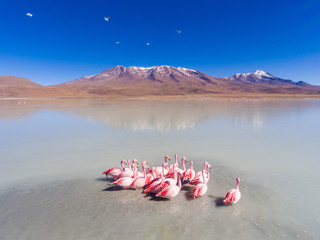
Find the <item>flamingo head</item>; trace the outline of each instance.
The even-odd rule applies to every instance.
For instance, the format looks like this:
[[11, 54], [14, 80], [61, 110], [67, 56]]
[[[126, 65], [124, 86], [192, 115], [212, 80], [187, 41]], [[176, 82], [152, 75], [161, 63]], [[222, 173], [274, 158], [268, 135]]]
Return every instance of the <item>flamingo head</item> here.
[[165, 157], [165, 161], [166, 163], [168, 159], [170, 162], [171, 158], [167, 155]]
[[212, 167], [208, 162], [207, 165], [210, 170]]
[[237, 183], [240, 183], [240, 178], [238, 176], [236, 179]]
[[168, 168], [168, 163], [164, 163], [163, 162], [162, 167], [167, 168]]
[[182, 161], [188, 162], [187, 161], [187, 160], [184, 156], [182, 159]]
[[121, 160], [121, 164], [126, 164], [127, 166], [127, 164], [126, 160]]
[[132, 164], [139, 164], [139, 163], [137, 159], [133, 159], [132, 162]]

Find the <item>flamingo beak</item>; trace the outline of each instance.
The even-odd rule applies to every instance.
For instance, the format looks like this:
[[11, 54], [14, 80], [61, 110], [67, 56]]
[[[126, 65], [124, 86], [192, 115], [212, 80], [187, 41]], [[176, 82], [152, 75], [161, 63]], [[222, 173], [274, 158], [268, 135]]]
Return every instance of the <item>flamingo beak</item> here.
[[169, 157], [166, 159], [171, 160], [171, 158]]
[[177, 164], [177, 167], [179, 167], [179, 164]]
[[150, 169], [148, 168], [150, 167], [146, 166], [147, 169]]

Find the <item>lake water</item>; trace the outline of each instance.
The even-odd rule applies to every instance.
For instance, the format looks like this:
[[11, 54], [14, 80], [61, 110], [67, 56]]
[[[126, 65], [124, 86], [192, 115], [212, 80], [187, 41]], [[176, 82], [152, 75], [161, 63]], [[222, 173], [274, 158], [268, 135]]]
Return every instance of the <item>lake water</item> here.
[[[320, 100], [239, 100], [215, 99], [197, 100], [193, 99], [175, 100], [156, 99], [150, 100], [44, 100], [0, 100], [0, 239], [201, 239], [320, 239], [320, 194], [319, 181], [320, 159]], [[208, 161], [213, 166], [207, 194], [201, 198], [190, 200], [188, 187], [184, 187], [177, 197], [168, 201], [158, 201], [135, 190], [114, 191], [101, 172], [112, 167], [118, 167], [121, 159], [149, 160], [149, 167], [161, 164], [166, 153], [173, 158], [175, 153], [188, 159], [187, 168], [191, 159], [197, 172], [201, 170], [204, 162]], [[220, 204], [227, 191], [235, 187], [235, 177], [241, 177], [240, 190], [243, 196], [237, 204], [225, 207]]]

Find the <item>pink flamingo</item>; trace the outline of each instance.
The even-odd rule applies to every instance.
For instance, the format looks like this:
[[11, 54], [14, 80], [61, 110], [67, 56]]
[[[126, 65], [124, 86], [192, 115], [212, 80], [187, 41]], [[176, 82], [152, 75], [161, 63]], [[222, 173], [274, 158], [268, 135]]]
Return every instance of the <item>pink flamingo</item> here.
[[127, 161], [128, 165], [128, 168], [124, 168], [126, 169], [118, 175], [117, 178], [128, 177], [132, 177], [134, 174], [133, 170], [133, 166], [139, 162], [135, 159], [132, 161], [132, 166], [129, 158]]
[[[187, 160], [184, 156], [182, 159], [182, 165], [183, 169], [181, 169], [180, 170], [179, 165], [178, 163], [174, 163], [171, 167], [173, 169], [174, 169], [175, 168], [177, 172], [179, 172], [181, 175], [182, 177], [185, 171], [186, 171], [185, 162], [187, 162]], [[174, 172], [173, 170], [171, 171], [169, 170], [168, 174], [165, 176], [168, 178], [174, 178]], [[177, 156], [176, 154], [175, 156]]]
[[128, 163], [124, 160], [121, 160], [121, 169], [117, 168], [112, 168], [108, 170], [103, 172], [102, 174], [106, 174], [106, 176], [107, 178], [109, 174], [111, 177], [115, 177], [119, 175], [121, 172], [125, 171], [125, 169], [123, 165], [123, 164], [127, 164]]
[[206, 170], [204, 170], [202, 171], [203, 183], [199, 183], [198, 186], [197, 184], [193, 192], [193, 198], [199, 197], [204, 195], [207, 191], [208, 188], [206, 183], [205, 182], [205, 176]]
[[148, 183], [151, 183], [156, 177], [154, 170], [155, 170], [155, 167], [152, 167], [151, 173], [146, 174], [146, 186], [150, 184]]
[[186, 172], [185, 162], [187, 162], [187, 160], [184, 156], [182, 159], [182, 169], [178, 169], [178, 172], [182, 175], [180, 176], [184, 176], [185, 170]]
[[187, 169], [184, 174], [183, 176], [184, 176], [182, 181], [184, 182], [185, 181], [191, 181], [193, 180], [195, 176], [195, 172], [193, 168], [193, 161], [190, 161], [190, 169]]
[[[164, 179], [162, 183], [160, 185], [158, 189], [159, 190], [163, 189], [169, 186], [175, 185], [177, 182], [177, 177], [178, 171], [176, 166], [174, 166], [173, 169], [173, 177], [168, 178]], [[176, 165], [178, 164], [173, 164]]]
[[158, 197], [167, 198], [171, 198], [176, 197], [179, 193], [181, 189], [181, 175], [182, 174], [178, 173], [177, 180], [177, 184], [173, 185], [174, 186], [169, 186], [158, 193], [155, 195]]
[[238, 176], [236, 179], [237, 183], [236, 184], [236, 188], [234, 189], [232, 189], [227, 193], [225, 198], [223, 202], [226, 204], [230, 203], [233, 204], [237, 203], [240, 199], [241, 198], [241, 194], [239, 190], [239, 187], [240, 179]]
[[189, 182], [189, 184], [196, 185], [200, 183], [207, 183], [209, 180], [210, 179], [209, 168], [211, 169], [211, 165], [207, 162], [205, 162], [204, 165], [205, 169], [207, 174], [206, 175], [205, 182], [203, 182], [202, 175], [202, 171], [196, 173], [196, 174], [193, 180]]
[[177, 168], [178, 165], [177, 154], [175, 154], [175, 160], [174, 164], [173, 164], [170, 166], [167, 174], [172, 174], [173, 173], [173, 169], [175, 165]]
[[154, 188], [161, 184], [165, 178], [163, 173], [164, 173], [165, 166], [167, 166], [167, 163], [163, 163], [162, 166], [163, 171], [161, 173], [160, 177], [155, 178], [144, 191], [144, 193], [149, 193], [147, 192], [153, 193], [155, 192]]
[[130, 186], [127, 188], [140, 189], [138, 188], [143, 188], [146, 184], [146, 168], [148, 168], [148, 166], [146, 166], [147, 162], [148, 161], [143, 161], [142, 165], [142, 169], [144, 176], [142, 177], [137, 176]]
[[[137, 172], [137, 177], [144, 177], [144, 174], [142, 170], [142, 172], [138, 171]], [[135, 159], [132, 161], [137, 163], [139, 162]], [[145, 160], [145, 162], [146, 162], [146, 161]]]
[[[160, 177], [161, 173], [162, 173], [163, 169], [162, 167], [155, 167], [155, 170], [154, 170], [156, 177]], [[164, 158], [164, 160], [167, 165], [169, 159], [170, 161], [171, 159], [167, 154]], [[165, 176], [168, 172], [168, 166], [166, 165], [165, 169], [164, 170], [164, 174]]]
[[134, 166], [132, 167], [134, 175], [130, 177], [122, 177], [118, 179], [111, 183], [111, 185], [113, 184], [117, 184], [117, 185], [122, 187], [125, 188], [129, 187], [135, 179], [136, 177], [137, 167], [136, 165], [132, 165]]

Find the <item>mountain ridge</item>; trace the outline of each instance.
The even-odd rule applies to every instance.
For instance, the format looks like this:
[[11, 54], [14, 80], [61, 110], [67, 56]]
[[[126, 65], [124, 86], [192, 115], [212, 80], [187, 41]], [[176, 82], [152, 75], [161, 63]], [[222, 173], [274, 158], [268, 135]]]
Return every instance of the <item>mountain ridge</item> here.
[[[15, 84], [11, 86], [8, 84], [1, 84], [4, 80], [0, 78], [0, 97], [16, 96], [55, 97], [94, 97], [157, 96], [216, 96], [257, 95], [283, 94], [296, 95], [320, 95], [320, 87], [311, 85], [303, 81], [295, 82], [291, 80], [279, 78], [262, 70], [257, 70], [251, 73], [237, 73], [230, 77], [214, 77], [193, 69], [164, 65], [149, 67], [138, 67], [134, 66], [126, 67], [119, 65], [115, 67], [107, 69], [95, 75], [81, 77], [81, 78], [59, 84], [48, 86], [42, 86], [35, 83], [30, 85], [30, 80], [19, 80], [23, 85]], [[29, 87], [23, 86], [24, 83]]]

